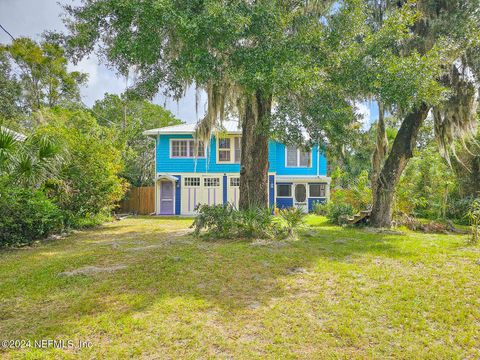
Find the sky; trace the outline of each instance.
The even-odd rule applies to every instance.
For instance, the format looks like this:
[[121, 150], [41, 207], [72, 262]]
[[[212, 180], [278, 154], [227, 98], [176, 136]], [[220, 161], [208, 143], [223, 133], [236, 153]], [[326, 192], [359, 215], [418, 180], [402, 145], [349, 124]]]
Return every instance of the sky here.
[[[30, 37], [39, 41], [43, 31], [50, 30], [61, 31], [65, 29], [61, 19], [62, 9], [58, 2], [65, 4], [78, 3], [78, 0], [0, 0], [0, 23], [15, 37]], [[77, 65], [69, 65], [70, 69], [80, 71], [89, 74], [89, 79], [87, 85], [81, 89], [82, 100], [87, 106], [91, 106], [97, 100], [102, 99], [105, 93], [121, 94], [126, 86], [124, 78], [117, 76], [116, 72], [100, 63], [94, 55], [89, 58], [84, 59]], [[178, 118], [188, 123], [196, 122], [202, 115], [205, 108], [206, 96], [202, 96], [197, 116], [195, 106], [195, 90], [191, 87], [178, 102], [160, 95], [153, 99], [154, 103], [165, 107], [169, 110]], [[378, 117], [378, 111], [374, 103], [358, 103], [357, 108], [358, 113], [362, 115], [365, 128]], [[10, 43], [10, 37], [0, 29], [0, 43]]]

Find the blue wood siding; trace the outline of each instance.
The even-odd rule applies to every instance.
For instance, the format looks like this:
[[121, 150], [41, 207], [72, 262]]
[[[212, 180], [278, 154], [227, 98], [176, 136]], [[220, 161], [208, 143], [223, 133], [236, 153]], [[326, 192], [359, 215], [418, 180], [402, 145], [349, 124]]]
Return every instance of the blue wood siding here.
[[277, 196], [276, 201], [276, 207], [280, 209], [289, 208], [293, 206], [293, 198], [278, 198]]
[[[168, 173], [181, 172], [220, 173], [239, 173], [240, 169], [240, 164], [216, 164], [216, 138], [212, 136], [209, 149], [208, 149], [210, 161], [208, 163], [208, 169], [206, 158], [200, 158], [196, 160], [196, 168], [195, 165], [195, 160], [187, 158], [170, 158], [170, 139], [192, 139], [193, 135], [166, 134], [168, 135], [162, 135], [157, 138], [156, 171]], [[269, 163], [270, 165], [269, 172], [275, 171], [276, 159], [276, 145], [278, 144], [271, 140], [269, 143]]]
[[280, 143], [276, 143], [276, 171], [277, 175], [317, 175], [317, 163], [319, 167], [318, 170], [318, 175], [323, 176], [327, 176], [327, 163], [326, 158], [323, 153], [319, 150], [317, 145], [312, 148], [312, 156], [311, 167], [286, 167], [285, 150], [285, 145]]

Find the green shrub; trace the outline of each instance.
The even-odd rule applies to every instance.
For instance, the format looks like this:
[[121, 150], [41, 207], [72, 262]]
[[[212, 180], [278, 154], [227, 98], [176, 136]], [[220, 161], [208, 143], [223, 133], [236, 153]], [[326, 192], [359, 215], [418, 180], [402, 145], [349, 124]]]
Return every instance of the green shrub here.
[[107, 213], [91, 214], [77, 215], [70, 213], [64, 213], [66, 227], [67, 226], [74, 229], [86, 229], [94, 227], [102, 224], [109, 221], [112, 221], [113, 217]]
[[466, 197], [462, 198], [451, 199], [448, 204], [447, 207], [446, 217], [452, 220], [456, 223], [465, 225], [469, 225], [469, 219], [465, 216], [470, 210], [475, 199], [474, 197]]
[[90, 114], [81, 110], [57, 109], [46, 111], [44, 115], [47, 123], [36, 130], [39, 136], [47, 136], [60, 145], [68, 155], [63, 162], [59, 173], [56, 179], [50, 179], [44, 186], [45, 190], [50, 198], [67, 214], [66, 223], [72, 227], [77, 227], [77, 223], [83, 224], [111, 212], [124, 195], [127, 188], [126, 182], [119, 175], [123, 169], [121, 152], [115, 146], [115, 134], [112, 129], [100, 126]]
[[206, 236], [226, 239], [235, 237], [240, 238], [282, 238], [289, 234], [293, 234], [294, 230], [303, 222], [304, 214], [297, 209], [287, 210], [283, 210], [278, 218], [272, 215], [274, 209], [266, 208], [253, 208], [246, 210], [237, 210], [230, 204], [222, 205], [199, 205], [196, 209], [198, 214], [191, 227], [194, 228], [194, 235], [199, 236], [202, 230], [206, 230]]
[[324, 216], [328, 215], [327, 214], [328, 208], [328, 204], [327, 202], [323, 202], [315, 201], [312, 205], [312, 212], [317, 215]]
[[46, 237], [50, 234], [61, 230], [63, 226], [63, 218], [61, 210], [39, 190], [30, 190], [6, 185], [3, 181], [0, 185], [0, 246], [19, 246], [29, 244], [38, 239]]
[[341, 225], [345, 221], [341, 220], [347, 217], [353, 216], [355, 210], [351, 204], [345, 203], [337, 203], [329, 202], [327, 206], [327, 213], [326, 215], [330, 222]]
[[365, 210], [370, 207], [372, 197], [372, 193], [369, 184], [369, 176], [367, 171], [362, 171], [354, 182], [353, 186], [347, 189], [339, 188], [332, 190], [331, 195], [331, 202], [336, 203], [343, 203], [351, 205], [354, 209], [358, 210]]
[[194, 234], [198, 236], [202, 230], [207, 230], [210, 236], [221, 238], [230, 238], [236, 235], [238, 231], [237, 230], [239, 214], [230, 203], [221, 205], [198, 205], [195, 209], [198, 214], [191, 227], [194, 228]]
[[305, 213], [300, 210], [302, 209], [296, 208], [289, 208], [280, 210], [279, 215], [284, 221], [286, 225], [286, 230], [291, 237], [297, 228], [304, 224], [305, 220]]
[[467, 216], [470, 222], [472, 230], [472, 243], [476, 244], [478, 242], [480, 234], [480, 198], [478, 198], [473, 201], [469, 210], [467, 214]]
[[239, 229], [239, 234], [241, 237], [252, 238], [256, 237], [263, 238], [269, 238], [275, 236], [277, 229], [273, 220], [272, 209], [268, 208], [250, 208], [252, 209], [238, 211], [239, 216], [237, 225]]

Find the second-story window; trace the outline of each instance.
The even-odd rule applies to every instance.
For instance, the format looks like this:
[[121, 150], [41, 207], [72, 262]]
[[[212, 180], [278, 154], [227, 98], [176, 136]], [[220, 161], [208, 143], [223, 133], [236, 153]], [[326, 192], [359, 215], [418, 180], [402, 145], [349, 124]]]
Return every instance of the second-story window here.
[[311, 151], [306, 151], [293, 146], [286, 146], [286, 167], [311, 167]]
[[205, 149], [204, 145], [202, 141], [197, 141], [198, 151], [195, 155], [195, 141], [190, 139], [176, 139], [171, 141], [171, 158], [188, 158], [201, 157], [205, 157]]
[[241, 137], [237, 136], [231, 136], [227, 137], [222, 137], [218, 138], [218, 152], [217, 163], [240, 163], [241, 151]]
[[218, 161], [221, 162], [231, 162], [231, 139], [229, 138], [220, 138], [218, 142], [218, 149], [219, 147], [218, 156], [219, 154]]

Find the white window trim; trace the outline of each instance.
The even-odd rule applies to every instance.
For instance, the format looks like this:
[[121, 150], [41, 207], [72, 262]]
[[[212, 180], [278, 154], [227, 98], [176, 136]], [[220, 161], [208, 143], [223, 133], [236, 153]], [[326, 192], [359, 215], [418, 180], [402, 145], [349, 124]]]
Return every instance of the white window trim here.
[[[187, 142], [187, 154], [191, 153], [189, 152], [190, 147], [190, 141], [194, 141], [194, 139], [186, 138], [171, 138], [169, 141], [169, 158], [172, 159], [195, 159], [195, 157], [196, 156], [174, 156], [172, 155], [173, 149], [172, 142], [175, 141], [182, 141]], [[204, 143], [204, 156], [200, 156], [196, 157], [198, 159], [202, 159], [206, 158], [206, 148]]]
[[[233, 187], [238, 188], [240, 185], [240, 177], [238, 176], [232, 176], [230, 177], [229, 178], [228, 185], [229, 187]], [[238, 179], [238, 185], [231, 185], [233, 179]]]
[[[198, 176], [186, 176], [183, 178], [184, 184], [184, 186], [190, 188], [200, 188], [201, 184], [202, 178]], [[198, 179], [199, 181], [199, 185], [187, 185], [186, 182], [187, 179], [191, 179], [193, 178]]]
[[[311, 198], [327, 198], [327, 184], [323, 182], [318, 182], [320, 183], [309, 183], [308, 186], [308, 197]], [[323, 196], [311, 196], [310, 190], [310, 186], [312, 185], [324, 185], [325, 187], [325, 195]]]
[[[287, 150], [288, 146], [286, 144], [285, 146], [285, 168], [312, 168], [313, 159], [312, 154], [312, 150], [309, 151], [310, 157], [309, 156], [310, 161], [310, 165], [308, 166], [288, 166]], [[296, 148], [297, 154], [297, 164], [300, 164], [300, 152], [301, 152], [299, 148]]]
[[[219, 177], [213, 176], [211, 176], [206, 177], [202, 177], [203, 182], [202, 185], [203, 188], [220, 188], [222, 185], [221, 178]], [[213, 181], [217, 183], [217, 185], [206, 185], [206, 180], [210, 180], [211, 183], [213, 179], [218, 181]]]
[[[216, 164], [240, 164], [240, 162], [235, 162], [235, 138], [241, 138], [241, 136], [235, 135], [227, 135], [225, 136], [217, 136], [216, 139]], [[229, 150], [230, 152], [230, 161], [219, 161], [219, 152], [222, 150], [226, 151]], [[230, 140], [230, 148], [228, 149], [220, 149], [219, 146], [219, 140], [224, 138], [229, 138]]]
[[[276, 198], [293, 198], [293, 185], [295, 184], [286, 184], [282, 183], [278, 184], [279, 183], [275, 184], [275, 192]], [[278, 195], [278, 186], [281, 185], [286, 185], [290, 186], [290, 191], [291, 195], [289, 196], [282, 196]]]

